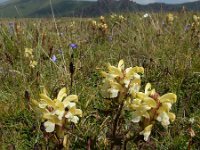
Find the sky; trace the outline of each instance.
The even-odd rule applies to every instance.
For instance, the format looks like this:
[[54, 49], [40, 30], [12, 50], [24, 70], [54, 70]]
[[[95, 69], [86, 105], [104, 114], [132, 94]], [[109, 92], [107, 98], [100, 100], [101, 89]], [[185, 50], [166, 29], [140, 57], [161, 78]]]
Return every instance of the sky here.
[[189, 2], [193, 2], [198, 0], [133, 0], [136, 2], [142, 4], [146, 4], [150, 3], [161, 2], [173, 4], [180, 3]]
[[0, 3], [8, 1], [6, 0], [0, 0]]
[[[131, 0], [134, 1], [140, 4], [147, 4], [151, 3], [160, 2], [171, 4], [175, 4], [180, 3], [178, 4], [182, 3], [189, 2], [199, 1], [197, 0]], [[98, 1], [96, 0], [88, 0], [91, 1]]]

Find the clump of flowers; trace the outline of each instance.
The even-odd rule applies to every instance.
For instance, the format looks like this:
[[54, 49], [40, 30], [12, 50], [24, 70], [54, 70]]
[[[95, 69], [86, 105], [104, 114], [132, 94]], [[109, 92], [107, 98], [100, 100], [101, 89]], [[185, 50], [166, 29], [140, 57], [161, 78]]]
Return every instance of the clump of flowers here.
[[106, 35], [106, 34], [108, 31], [108, 26], [106, 22], [104, 17], [102, 16], [101, 15], [98, 22], [94, 20], [91, 20], [91, 24], [90, 22], [91, 26], [91, 27], [93, 31], [98, 33], [102, 35]]
[[75, 22], [73, 21], [71, 22], [70, 23], [69, 28], [74, 28], [75, 26]]
[[174, 20], [174, 15], [170, 13], [169, 13], [166, 18], [167, 25], [168, 23], [169, 25], [173, 24]]
[[33, 51], [33, 49], [29, 48], [25, 48], [25, 52], [24, 55], [29, 61], [29, 65], [31, 68], [35, 68], [36, 64], [37, 66], [37, 61], [35, 61]]
[[196, 15], [193, 15], [192, 29], [194, 30], [199, 27], [200, 23], [200, 17]]
[[144, 135], [144, 139], [146, 142], [149, 138], [152, 129], [155, 122], [156, 121], [160, 122], [163, 127], [167, 128], [170, 123], [170, 120], [172, 123], [175, 119], [175, 114], [171, 112], [170, 112], [172, 105], [176, 102], [177, 98], [176, 94], [170, 93], [161, 96], [154, 90], [156, 89], [151, 89], [151, 85], [152, 84], [148, 83], [145, 88], [145, 92], [139, 92], [136, 94], [136, 98], [128, 100], [130, 101], [126, 103], [126, 104], [129, 109], [129, 111], [132, 111], [132, 122], [136, 123], [140, 123], [140, 124], [143, 129], [144, 130], [139, 133], [143, 135]]
[[[146, 141], [148, 140], [154, 125], [156, 121], [160, 122], [163, 127], [167, 128], [169, 124], [175, 120], [175, 114], [171, 112], [172, 104], [176, 103], [177, 97], [174, 93], [169, 93], [161, 96], [154, 90], [156, 89], [151, 89], [151, 85], [152, 84], [148, 83], [145, 88], [145, 92], [140, 92], [141, 82], [141, 76], [144, 72], [144, 68], [136, 66], [137, 67], [130, 67], [125, 69], [124, 62], [123, 60], [120, 60], [117, 67], [108, 64], [107, 67], [108, 72], [102, 71], [101, 74], [103, 78], [102, 95], [104, 98], [113, 100], [113, 102], [118, 104], [114, 117], [112, 131], [112, 139], [116, 139], [117, 133], [122, 134], [121, 132], [120, 125], [117, 124], [124, 121], [118, 121], [124, 117], [124, 111], [128, 111], [131, 115], [131, 122], [140, 124], [141, 130], [139, 134], [144, 136], [144, 140]], [[122, 139], [122, 140], [126, 139], [126, 134]], [[113, 147], [112, 142], [111, 147]]]
[[102, 71], [101, 73], [104, 78], [103, 82], [104, 84], [102, 88], [102, 95], [107, 98], [118, 98], [119, 101], [123, 101], [130, 97], [135, 97], [135, 94], [139, 91], [141, 83], [141, 78], [142, 77], [139, 75], [144, 73], [144, 69], [145, 68], [136, 66], [137, 67], [130, 67], [125, 69], [124, 62], [123, 60], [120, 60], [118, 64], [118, 67], [112, 66], [109, 63], [107, 66], [108, 72], [106, 72]]
[[111, 19], [114, 23], [118, 23], [119, 24], [127, 20], [126, 19], [123, 15], [119, 15], [113, 14], [109, 17], [111, 17]]
[[44, 88], [43, 93], [40, 94], [40, 99], [39, 101], [35, 100], [32, 100], [35, 105], [40, 109], [41, 117], [44, 123], [43, 124], [45, 128], [45, 131], [49, 133], [55, 134], [58, 138], [63, 139], [63, 146], [66, 147], [69, 145], [66, 145], [66, 139], [67, 135], [65, 135], [67, 130], [67, 125], [69, 125], [71, 123], [77, 124], [79, 120], [79, 117], [82, 117], [82, 110], [76, 108], [76, 104], [78, 101], [78, 96], [76, 95], [67, 95], [67, 90], [66, 88], [62, 88], [58, 93], [57, 97], [53, 99], [51, 99], [48, 95], [47, 91]]

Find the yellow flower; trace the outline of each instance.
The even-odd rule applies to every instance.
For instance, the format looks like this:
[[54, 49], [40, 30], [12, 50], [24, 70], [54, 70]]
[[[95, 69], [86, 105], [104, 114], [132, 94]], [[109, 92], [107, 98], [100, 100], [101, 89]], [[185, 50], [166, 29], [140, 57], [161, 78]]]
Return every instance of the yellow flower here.
[[82, 110], [78, 109], [76, 109], [76, 102], [78, 102], [78, 98], [77, 95], [71, 95], [67, 96], [66, 91], [67, 93], [67, 89], [66, 88], [62, 88], [59, 92], [56, 98], [57, 99], [52, 100], [48, 95], [47, 91], [44, 88], [43, 93], [40, 94], [40, 101], [38, 102], [34, 100], [33, 101], [41, 110], [42, 114], [42, 118], [47, 121], [44, 124], [46, 132], [53, 132], [55, 128], [56, 125], [61, 126], [63, 126], [64, 119], [67, 119], [69, 122], [78, 123], [79, 118], [77, 117], [80, 116], [81, 118], [82, 114]]
[[25, 55], [24, 53], [25, 57], [30, 58], [34, 57], [33, 56], [33, 49], [29, 48], [25, 48]]
[[139, 92], [141, 81], [141, 79], [139, 73], [144, 73], [144, 68], [142, 67], [132, 67], [125, 69], [124, 62], [123, 60], [120, 60], [117, 67], [108, 64], [107, 69], [108, 67], [108, 72], [101, 72], [101, 75], [105, 78], [103, 81], [105, 85], [104, 88], [108, 88], [107, 89], [103, 89], [105, 94], [105, 90], [110, 94], [109, 98], [114, 98], [119, 96], [119, 92], [120, 93], [124, 94], [124, 92], [133, 96], [135, 96], [135, 93]]
[[196, 23], [200, 21], [200, 17], [196, 16], [198, 15], [193, 15], [193, 21]]
[[74, 21], [70, 22], [70, 23], [69, 27], [72, 28], [75, 26], [75, 22]]
[[119, 15], [119, 21], [122, 22], [125, 20], [126, 20], [124, 16], [123, 15]]
[[91, 23], [92, 26], [96, 27], [97, 26], [97, 22], [94, 20], [92, 20]]
[[68, 121], [75, 123], [75, 124], [78, 123], [79, 119], [77, 116], [83, 117], [82, 116], [82, 111], [79, 109], [74, 108], [76, 107], [71, 107], [65, 116], [66, 119], [67, 117]]
[[[172, 104], [176, 102], [177, 98], [177, 97], [175, 94], [171, 93], [166, 94], [162, 96], [159, 96], [155, 91], [155, 89], [151, 90], [151, 85], [152, 84], [148, 83], [145, 88], [145, 93], [139, 92], [137, 94], [137, 98], [133, 100], [133, 102], [129, 104], [130, 109], [134, 110], [133, 115], [136, 119], [137, 117], [138, 123], [141, 119], [142, 117], [149, 118], [151, 117], [149, 116], [156, 117], [151, 114], [153, 112], [149, 110], [157, 109], [156, 110], [156, 115], [157, 113], [156, 120], [159, 121], [165, 127], [166, 127], [170, 124], [170, 120], [172, 123], [175, 119], [175, 114], [170, 112], [172, 105]], [[135, 120], [134, 117], [133, 120]], [[140, 118], [139, 121], [138, 118], [139, 118]], [[153, 119], [155, 118], [150, 118]]]
[[132, 122], [137, 123], [139, 122], [144, 125], [150, 124], [152, 124], [148, 126], [139, 134], [143, 134], [145, 139], [145, 141], [147, 141], [149, 136], [150, 135], [152, 126], [156, 120], [162, 124], [162, 126], [166, 128], [170, 123], [170, 120], [172, 123], [175, 119], [175, 114], [171, 112], [170, 111], [173, 103], [175, 103], [177, 99], [177, 97], [175, 94], [171, 93], [166, 94], [160, 97], [158, 93], [156, 93], [155, 89], [151, 89], [151, 85], [152, 84], [148, 83], [145, 88], [145, 93], [139, 92], [136, 93], [136, 98], [128, 101], [126, 102], [126, 106], [128, 107], [131, 112], [132, 116]]
[[32, 68], [36, 68], [34, 67], [38, 64], [37, 63], [35, 60], [31, 60], [29, 66]]
[[138, 92], [136, 95], [137, 98], [133, 100], [133, 101], [128, 104], [128, 107], [133, 111], [132, 114], [132, 122], [140, 122], [142, 119], [142, 117], [147, 118], [149, 119], [150, 117], [150, 110], [152, 110], [152, 109], [157, 107], [157, 104], [155, 100], [150, 97], [149, 97], [145, 94], [141, 92]]
[[100, 16], [100, 20], [103, 24], [105, 21], [105, 20], [104, 16]]
[[161, 122], [161, 123], [163, 127], [167, 127], [170, 123], [170, 121], [172, 122], [174, 121], [176, 116], [175, 115], [175, 114], [170, 112], [172, 105], [172, 104], [176, 102], [177, 98], [177, 96], [176, 95], [172, 93], [167, 93], [169, 94], [166, 94], [158, 98], [158, 100], [160, 104], [160, 106], [158, 110], [157, 111], [158, 117], [157, 115], [157, 119], [156, 117], [157, 121]]
[[173, 24], [174, 19], [174, 15], [170, 13], [167, 15], [167, 16], [166, 20], [168, 24]]
[[144, 135], [144, 140], [147, 141], [148, 141], [149, 137], [150, 136], [153, 125], [151, 125], [153, 124], [149, 125], [146, 127], [145, 128], [141, 133], [140, 131], [140, 135]]
[[115, 14], [113, 14], [110, 16], [112, 20], [113, 19], [114, 19], [118, 16]]

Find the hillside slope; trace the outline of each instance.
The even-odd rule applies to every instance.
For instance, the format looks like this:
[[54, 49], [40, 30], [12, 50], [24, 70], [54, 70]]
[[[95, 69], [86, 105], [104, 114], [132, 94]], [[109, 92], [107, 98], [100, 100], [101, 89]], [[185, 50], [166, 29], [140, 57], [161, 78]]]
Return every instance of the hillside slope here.
[[[140, 5], [136, 3], [132, 2], [122, 2], [118, 1], [110, 3], [104, 3], [88, 1], [88, 2], [84, 1], [66, 0], [52, 0], [52, 6], [56, 17], [65, 16], [98, 16], [106, 13], [115, 12], [122, 12], [126, 11], [130, 12], [135, 11], [152, 11], [157, 12], [161, 11], [161, 9], [164, 11], [179, 11], [184, 6], [188, 9], [186, 10], [199, 11], [200, 9], [200, 1], [174, 5], [156, 3], [147, 5]], [[51, 17], [52, 13], [50, 4], [49, 0], [13, 0], [9, 3], [4, 5], [0, 5], [0, 17]]]

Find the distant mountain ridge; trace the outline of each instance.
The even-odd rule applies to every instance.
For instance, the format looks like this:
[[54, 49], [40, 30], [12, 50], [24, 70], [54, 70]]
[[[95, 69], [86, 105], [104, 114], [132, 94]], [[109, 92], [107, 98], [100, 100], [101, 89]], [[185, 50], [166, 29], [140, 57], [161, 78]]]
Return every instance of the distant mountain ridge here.
[[[107, 13], [114, 12], [123, 12], [127, 11], [130, 12], [145, 11], [145, 12], [149, 11], [158, 12], [162, 10], [163, 11], [179, 11], [181, 10], [183, 6], [188, 10], [195, 11], [200, 11], [200, 1], [192, 2], [181, 4], [165, 4], [157, 3], [145, 5], [141, 5], [136, 3], [132, 1], [126, 0], [114, 1], [116, 0], [100, 0], [96, 2], [92, 1], [87, 1], [67, 0], [52, 0], [52, 3], [53, 11], [56, 17], [73, 16], [89, 17], [102, 15]], [[52, 16], [52, 12], [50, 4], [48, 0], [10, 0], [10, 2], [3, 5], [0, 5], [0, 17], [50, 17]]]

